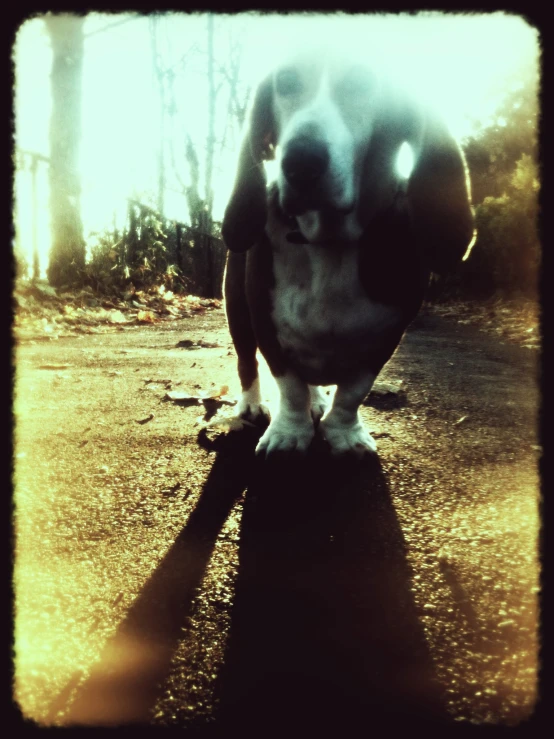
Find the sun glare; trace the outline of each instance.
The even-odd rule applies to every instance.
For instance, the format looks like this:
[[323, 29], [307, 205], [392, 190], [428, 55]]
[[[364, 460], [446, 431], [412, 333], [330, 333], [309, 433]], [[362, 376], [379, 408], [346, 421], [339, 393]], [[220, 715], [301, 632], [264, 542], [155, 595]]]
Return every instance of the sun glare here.
[[[149, 16], [109, 16], [91, 13], [84, 22], [85, 44], [82, 85], [82, 126], [80, 164], [82, 183], [81, 205], [85, 234], [125, 223], [127, 198], [135, 193], [157, 190], [159, 151], [163, 145], [167, 184], [164, 199], [166, 216], [185, 221], [189, 218], [181, 184], [190, 184], [189, 167], [184, 153], [188, 135], [195, 144], [200, 166], [202, 194], [208, 115], [206, 56], [206, 15], [174, 14], [164, 22], [160, 50], [164, 64], [181, 70], [174, 83], [174, 112], [162, 133], [159, 94], [153, 69]], [[416, 15], [332, 15], [216, 15], [217, 64], [229, 59], [229, 37], [244, 40], [241, 68], [243, 91], [254, 86], [282, 55], [310, 38], [327, 47], [336, 47], [342, 38], [350, 50], [362, 54], [437, 108], [453, 132], [460, 139], [469, 134], [476, 120], [483, 124], [492, 119], [506, 80], [525, 64], [536, 62], [539, 53], [537, 32], [521, 18], [499, 13], [476, 15], [428, 13]], [[49, 156], [49, 141], [51, 48], [42, 18], [25, 21], [18, 33], [14, 50], [16, 69], [15, 108], [17, 148]], [[227, 119], [228, 97], [222, 83], [217, 104], [214, 173], [214, 218], [220, 220], [234, 179], [238, 127]], [[30, 258], [31, 251], [30, 223], [35, 216], [23, 180], [31, 175], [25, 170], [19, 177], [16, 194], [18, 247]], [[41, 232], [37, 241], [43, 268], [50, 243], [47, 222], [47, 166], [42, 163], [40, 191], [35, 208]], [[397, 163], [405, 177], [410, 170], [409, 151], [403, 148]]]
[[396, 164], [397, 170], [399, 174], [403, 179], [407, 179], [410, 177], [414, 164], [414, 156], [412, 148], [408, 142], [404, 142], [401, 146], [398, 153]]

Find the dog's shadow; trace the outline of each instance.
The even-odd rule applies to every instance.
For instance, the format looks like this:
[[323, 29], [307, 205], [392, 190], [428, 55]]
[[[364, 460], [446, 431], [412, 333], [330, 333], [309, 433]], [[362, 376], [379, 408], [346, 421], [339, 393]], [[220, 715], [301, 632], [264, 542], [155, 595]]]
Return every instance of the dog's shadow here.
[[267, 461], [256, 459], [244, 502], [239, 552], [239, 566], [227, 653], [217, 688], [220, 725], [235, 731], [247, 729], [259, 737], [295, 729], [355, 731], [384, 720], [389, 727], [433, 724], [447, 721], [443, 699], [411, 593], [412, 574], [406, 559], [406, 547], [383, 472], [376, 456], [363, 461], [331, 458], [321, 442], [304, 459], [282, 458]]
[[211, 442], [204, 429], [197, 439], [202, 447], [218, 452], [196, 506], [174, 542], [144, 585], [115, 632], [106, 644], [99, 659], [84, 681], [81, 672], [77, 670], [50, 706], [48, 723], [60, 723], [64, 725], [111, 726], [149, 723], [154, 706], [170, 670], [173, 656], [183, 633], [183, 625], [191, 610], [193, 599], [205, 573], [218, 537], [234, 505], [246, 489], [254, 458], [254, 447], [259, 436], [259, 430], [249, 428], [238, 434], [234, 433]]
[[443, 707], [433, 668], [411, 594], [411, 574], [406, 559], [405, 545], [381, 468], [376, 458], [362, 462], [332, 460], [320, 444], [303, 459], [284, 458], [265, 460], [254, 457], [254, 447], [259, 433], [252, 429], [211, 440], [202, 431], [198, 442], [218, 453], [200, 499], [178, 537], [139, 594], [86, 682], [75, 691], [78, 673], [54, 703], [50, 715], [66, 724], [111, 725], [149, 722], [152, 709], [170, 669], [172, 657], [182, 634], [182, 627], [211, 556], [216, 539], [237, 499], [246, 491], [241, 525], [238, 574], [225, 662], [215, 687], [218, 709], [213, 727], [224, 731], [249, 730], [261, 737], [293, 727], [346, 729], [383, 719], [390, 723], [443, 720]]

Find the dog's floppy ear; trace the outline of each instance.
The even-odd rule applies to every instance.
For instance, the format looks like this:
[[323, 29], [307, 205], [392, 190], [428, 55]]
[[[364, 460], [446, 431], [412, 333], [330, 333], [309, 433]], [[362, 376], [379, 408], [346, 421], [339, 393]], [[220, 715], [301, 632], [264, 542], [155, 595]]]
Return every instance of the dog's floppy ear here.
[[236, 252], [244, 252], [253, 246], [263, 233], [265, 227], [267, 214], [266, 193], [266, 179], [262, 161], [273, 158], [273, 151], [276, 141], [272, 101], [273, 91], [271, 75], [261, 83], [256, 92], [247, 129], [241, 147], [237, 173], [233, 190], [223, 218], [222, 231], [223, 240], [230, 250]]
[[445, 125], [435, 114], [427, 115], [419, 141], [414, 142], [415, 164], [409, 180], [407, 190], [416, 237], [429, 270], [441, 274], [451, 269], [462, 259], [474, 237], [474, 220], [470, 200], [470, 186], [465, 159], [462, 152]]

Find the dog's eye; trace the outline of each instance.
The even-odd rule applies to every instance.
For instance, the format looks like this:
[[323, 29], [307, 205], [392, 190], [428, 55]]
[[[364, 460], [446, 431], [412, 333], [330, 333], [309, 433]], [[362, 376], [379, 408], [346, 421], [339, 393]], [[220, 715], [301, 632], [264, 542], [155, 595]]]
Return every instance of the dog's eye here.
[[297, 71], [290, 69], [286, 69], [281, 71], [277, 74], [276, 81], [276, 90], [279, 95], [287, 96], [297, 94], [302, 91], [302, 83]]

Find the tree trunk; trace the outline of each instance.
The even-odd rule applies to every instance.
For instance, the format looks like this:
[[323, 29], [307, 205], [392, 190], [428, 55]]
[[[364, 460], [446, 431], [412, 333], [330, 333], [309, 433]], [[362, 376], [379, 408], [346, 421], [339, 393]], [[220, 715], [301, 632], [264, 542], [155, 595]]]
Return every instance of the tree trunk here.
[[199, 193], [199, 180], [200, 178], [198, 157], [195, 148], [189, 135], [187, 133], [187, 143], [185, 152], [190, 171], [191, 183], [185, 190], [189, 212], [190, 225], [196, 229], [200, 229], [203, 209], [204, 205]]
[[205, 196], [205, 221], [206, 233], [212, 234], [213, 191], [212, 187], [213, 171], [213, 165], [215, 146], [215, 115], [216, 97], [217, 93], [215, 88], [214, 69], [214, 18], [212, 14], [208, 14], [208, 129], [206, 155]]
[[49, 266], [47, 272], [50, 285], [57, 286], [73, 283], [78, 280], [85, 265], [85, 245], [80, 207], [81, 186], [78, 170], [78, 155], [81, 133], [81, 96], [83, 45], [83, 28], [84, 18], [64, 14], [45, 18], [46, 25], [50, 36], [53, 52], [51, 79], [52, 107], [50, 126], [50, 200], [52, 243]]
[[160, 129], [158, 159], [158, 178], [157, 209], [160, 214], [164, 213], [165, 206], [164, 202], [165, 184], [165, 159], [164, 155], [165, 139], [165, 124], [166, 114], [164, 74], [158, 47], [158, 37], [159, 17], [155, 14], [150, 17], [150, 31], [153, 67], [160, 97]]

